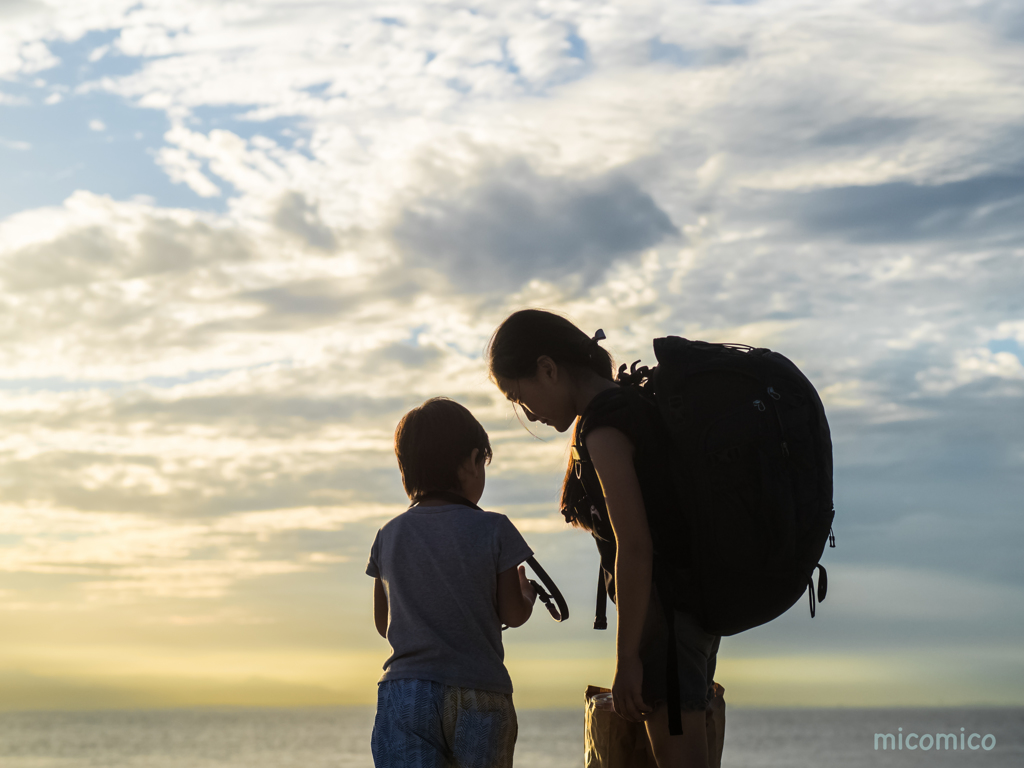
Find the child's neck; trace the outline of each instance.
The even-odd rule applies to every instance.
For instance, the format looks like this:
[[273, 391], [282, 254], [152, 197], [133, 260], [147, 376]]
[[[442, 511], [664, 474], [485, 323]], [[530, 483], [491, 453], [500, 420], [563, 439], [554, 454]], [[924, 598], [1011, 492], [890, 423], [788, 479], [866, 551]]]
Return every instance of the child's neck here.
[[[451, 505], [455, 502], [438, 497], [428, 496], [423, 501], [416, 502], [416, 506], [425, 507], [444, 506]], [[449, 492], [455, 494], [464, 498], [471, 503], [475, 505], [479, 502], [479, 497], [474, 499], [471, 495], [466, 495], [461, 489], [454, 489]]]

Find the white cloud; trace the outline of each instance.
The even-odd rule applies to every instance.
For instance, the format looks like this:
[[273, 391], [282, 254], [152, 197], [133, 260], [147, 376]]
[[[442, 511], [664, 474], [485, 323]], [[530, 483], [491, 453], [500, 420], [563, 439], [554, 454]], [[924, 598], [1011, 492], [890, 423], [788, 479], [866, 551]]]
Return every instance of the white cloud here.
[[[511, 309], [538, 304], [564, 312], [588, 332], [604, 327], [617, 361], [654, 363], [650, 340], [666, 333], [771, 346], [795, 360], [820, 389], [834, 427], [839, 485], [851, 516], [886, 515], [955, 474], [963, 439], [985, 429], [986, 472], [997, 473], [1021, 456], [1002, 397], [1019, 392], [1024, 373], [1018, 355], [985, 348], [992, 341], [1024, 338], [1019, 312], [1022, 180], [1020, 41], [970, 8], [838, 1], [825, 14], [812, 2], [598, 4], [477, 2], [470, 8], [400, 1], [382, 12], [367, 5], [97, 1], [66, 5], [59, 14], [29, 3], [0, 32], [0, 71], [32, 96], [3, 95], [5, 109], [70, 109], [78, 100], [115, 98], [164, 112], [170, 126], [151, 155], [183, 201], [193, 192], [217, 213], [160, 206], [164, 184], [103, 196], [87, 189], [0, 221], [0, 456], [5, 469], [5, 529], [22, 539], [0, 555], [8, 572], [67, 574], [97, 604], [159, 596], [217, 600], [247, 580], [327, 569], [351, 556], [324, 544], [402, 507], [391, 442], [400, 412], [433, 394], [455, 395], [487, 423], [496, 452], [489, 491], [530, 534], [562, 530], [562, 518], [548, 514], [566, 458], [565, 435], [534, 442], [487, 380], [481, 353], [493, 329]], [[906, 576], [921, 619], [933, 618], [939, 604], [926, 574], [867, 569], [849, 578], [870, 588]], [[85, 78], [62, 94], [47, 81], [58, 42], [72, 44], [65, 76]], [[938, 584], [969, 604], [985, 589], [946, 575]], [[889, 603], [871, 609], [856, 593], [853, 605], [870, 621], [890, 621]], [[127, 135], [114, 111], [97, 113], [95, 130]], [[98, 48], [81, 40], [87, 30], [121, 30]], [[1006, 534], [985, 557], [996, 563], [1014, 538]], [[138, 70], [115, 75], [125, 56], [140, 57]], [[0, 148], [37, 151], [21, 136]], [[860, 461], [872, 472], [850, 483]], [[920, 556], [946, 560], [940, 546]]]
[[19, 68], [22, 73], [29, 74], [41, 71], [57, 65], [61, 61], [52, 54], [46, 44], [41, 41], [30, 41], [22, 44], [19, 51], [21, 59], [21, 64]]
[[29, 142], [4, 139], [0, 137], [0, 148], [16, 151], [25, 151], [29, 150], [33, 147]]
[[1000, 379], [1012, 381], [1024, 381], [1024, 368], [1019, 357], [1009, 352], [993, 352], [986, 348], [957, 351], [951, 368], [930, 368], [916, 374], [925, 392], [936, 394], [944, 394], [956, 388], [987, 379]]
[[996, 339], [1013, 338], [1024, 347], [1024, 320], [1018, 320], [1016, 321], [1007, 321], [1000, 323], [992, 337]]
[[190, 187], [195, 193], [202, 197], [218, 197], [222, 194], [220, 188], [210, 180], [208, 176], [203, 173], [201, 162], [190, 155], [186, 150], [169, 147], [163, 147], [157, 152], [156, 163], [161, 166], [174, 183], [183, 183]]

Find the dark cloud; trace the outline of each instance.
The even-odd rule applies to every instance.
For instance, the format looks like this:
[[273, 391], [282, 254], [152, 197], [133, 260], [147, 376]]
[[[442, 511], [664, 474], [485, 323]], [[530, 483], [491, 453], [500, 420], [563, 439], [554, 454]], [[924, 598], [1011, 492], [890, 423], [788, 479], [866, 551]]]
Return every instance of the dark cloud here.
[[86, 227], [44, 243], [30, 245], [8, 255], [0, 266], [0, 275], [7, 290], [13, 292], [27, 292], [42, 289], [81, 284], [117, 277], [128, 257], [128, 248], [101, 227]]
[[677, 44], [664, 41], [659, 37], [648, 40], [648, 54], [651, 61], [664, 62], [679, 67], [689, 67], [718, 66], [730, 63], [747, 55], [746, 49], [737, 47], [714, 46], [701, 48], [686, 48]]
[[443, 353], [435, 347], [421, 346], [408, 343], [397, 343], [382, 348], [366, 356], [363, 368], [371, 370], [385, 363], [397, 363], [406, 368], [410, 368], [422, 371], [434, 368], [443, 357]]
[[512, 290], [534, 278], [557, 280], [576, 275], [585, 286], [595, 283], [613, 261], [653, 246], [679, 232], [666, 213], [631, 178], [615, 173], [579, 180], [541, 176], [519, 162], [491, 172], [475, 185], [465, 188], [446, 198], [426, 199], [402, 212], [391, 234], [411, 262], [440, 270], [457, 286], [470, 290]]
[[1004, 0], [996, 4], [996, 9], [993, 20], [994, 27], [1005, 37], [1015, 42], [1024, 41], [1024, 8], [1015, 0]]
[[871, 146], [892, 141], [908, 139], [921, 122], [919, 120], [908, 118], [874, 117], [856, 117], [832, 125], [822, 129], [810, 139], [812, 143], [825, 146], [864, 145]]
[[82, 286], [106, 281], [150, 276], [173, 272], [182, 273], [203, 265], [224, 264], [246, 260], [250, 254], [248, 240], [235, 229], [216, 229], [202, 222], [185, 225], [166, 219], [151, 219], [141, 231], [136, 241], [124, 241], [102, 227], [86, 227], [74, 230], [52, 240], [27, 246], [4, 257], [0, 263], [0, 278], [9, 292], [26, 292], [71, 286]]
[[186, 271], [201, 265], [241, 263], [250, 257], [250, 242], [236, 229], [216, 229], [201, 222], [195, 222], [186, 226], [170, 220], [155, 219], [140, 233], [136, 258], [129, 266], [127, 276], [137, 277], [175, 271]]
[[841, 237], [853, 242], [872, 243], [896, 243], [910, 241], [947, 239], [998, 242], [1011, 238], [1019, 242], [1024, 236], [1024, 176], [988, 176], [929, 186], [898, 183], [825, 189], [802, 193], [784, 193], [773, 195], [767, 206], [777, 216], [786, 217], [795, 225], [809, 234]]
[[343, 283], [339, 281], [310, 280], [241, 293], [238, 298], [260, 304], [265, 307], [269, 316], [280, 318], [299, 316], [322, 317], [336, 318], [340, 312], [353, 307], [357, 300], [350, 291], [346, 291]]
[[331, 228], [324, 223], [319, 214], [319, 206], [308, 201], [303, 194], [293, 191], [285, 194], [280, 200], [272, 216], [272, 222], [281, 230], [297, 237], [313, 248], [325, 251], [333, 251], [337, 246], [337, 239]]

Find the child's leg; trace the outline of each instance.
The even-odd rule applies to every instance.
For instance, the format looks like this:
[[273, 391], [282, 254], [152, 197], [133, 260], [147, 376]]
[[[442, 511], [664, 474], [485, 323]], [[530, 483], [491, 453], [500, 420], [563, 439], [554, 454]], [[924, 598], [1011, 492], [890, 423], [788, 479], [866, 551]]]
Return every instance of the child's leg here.
[[371, 750], [376, 768], [451, 768], [451, 752], [445, 744], [442, 723], [444, 685], [432, 681], [413, 679], [390, 680], [379, 684], [377, 708], [371, 740]]
[[518, 723], [511, 695], [491, 691], [447, 686], [444, 693], [443, 728], [446, 742], [454, 756], [453, 766], [460, 768], [512, 768], [514, 748], [518, 732]]

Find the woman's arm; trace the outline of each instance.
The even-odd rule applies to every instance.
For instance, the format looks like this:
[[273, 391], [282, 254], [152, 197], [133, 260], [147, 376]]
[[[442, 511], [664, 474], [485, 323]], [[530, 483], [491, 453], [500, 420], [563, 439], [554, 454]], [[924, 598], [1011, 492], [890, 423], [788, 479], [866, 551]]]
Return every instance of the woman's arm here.
[[617, 610], [616, 669], [612, 692], [615, 711], [628, 720], [639, 721], [653, 709], [641, 699], [642, 665], [639, 655], [640, 641], [650, 599], [652, 572], [653, 547], [640, 486], [633, 464], [634, 447], [624, 433], [611, 427], [600, 427], [586, 437], [586, 446], [602, 486], [608, 513], [616, 541], [615, 577]]
[[386, 634], [389, 609], [387, 595], [382, 582], [380, 578], [374, 578], [374, 596], [373, 600], [374, 612], [374, 620], [375, 626], [378, 632], [382, 637], [386, 638]]
[[525, 566], [519, 565], [498, 574], [497, 600], [498, 615], [500, 620], [509, 627], [517, 627], [522, 625], [530, 618], [537, 595], [525, 574]]

